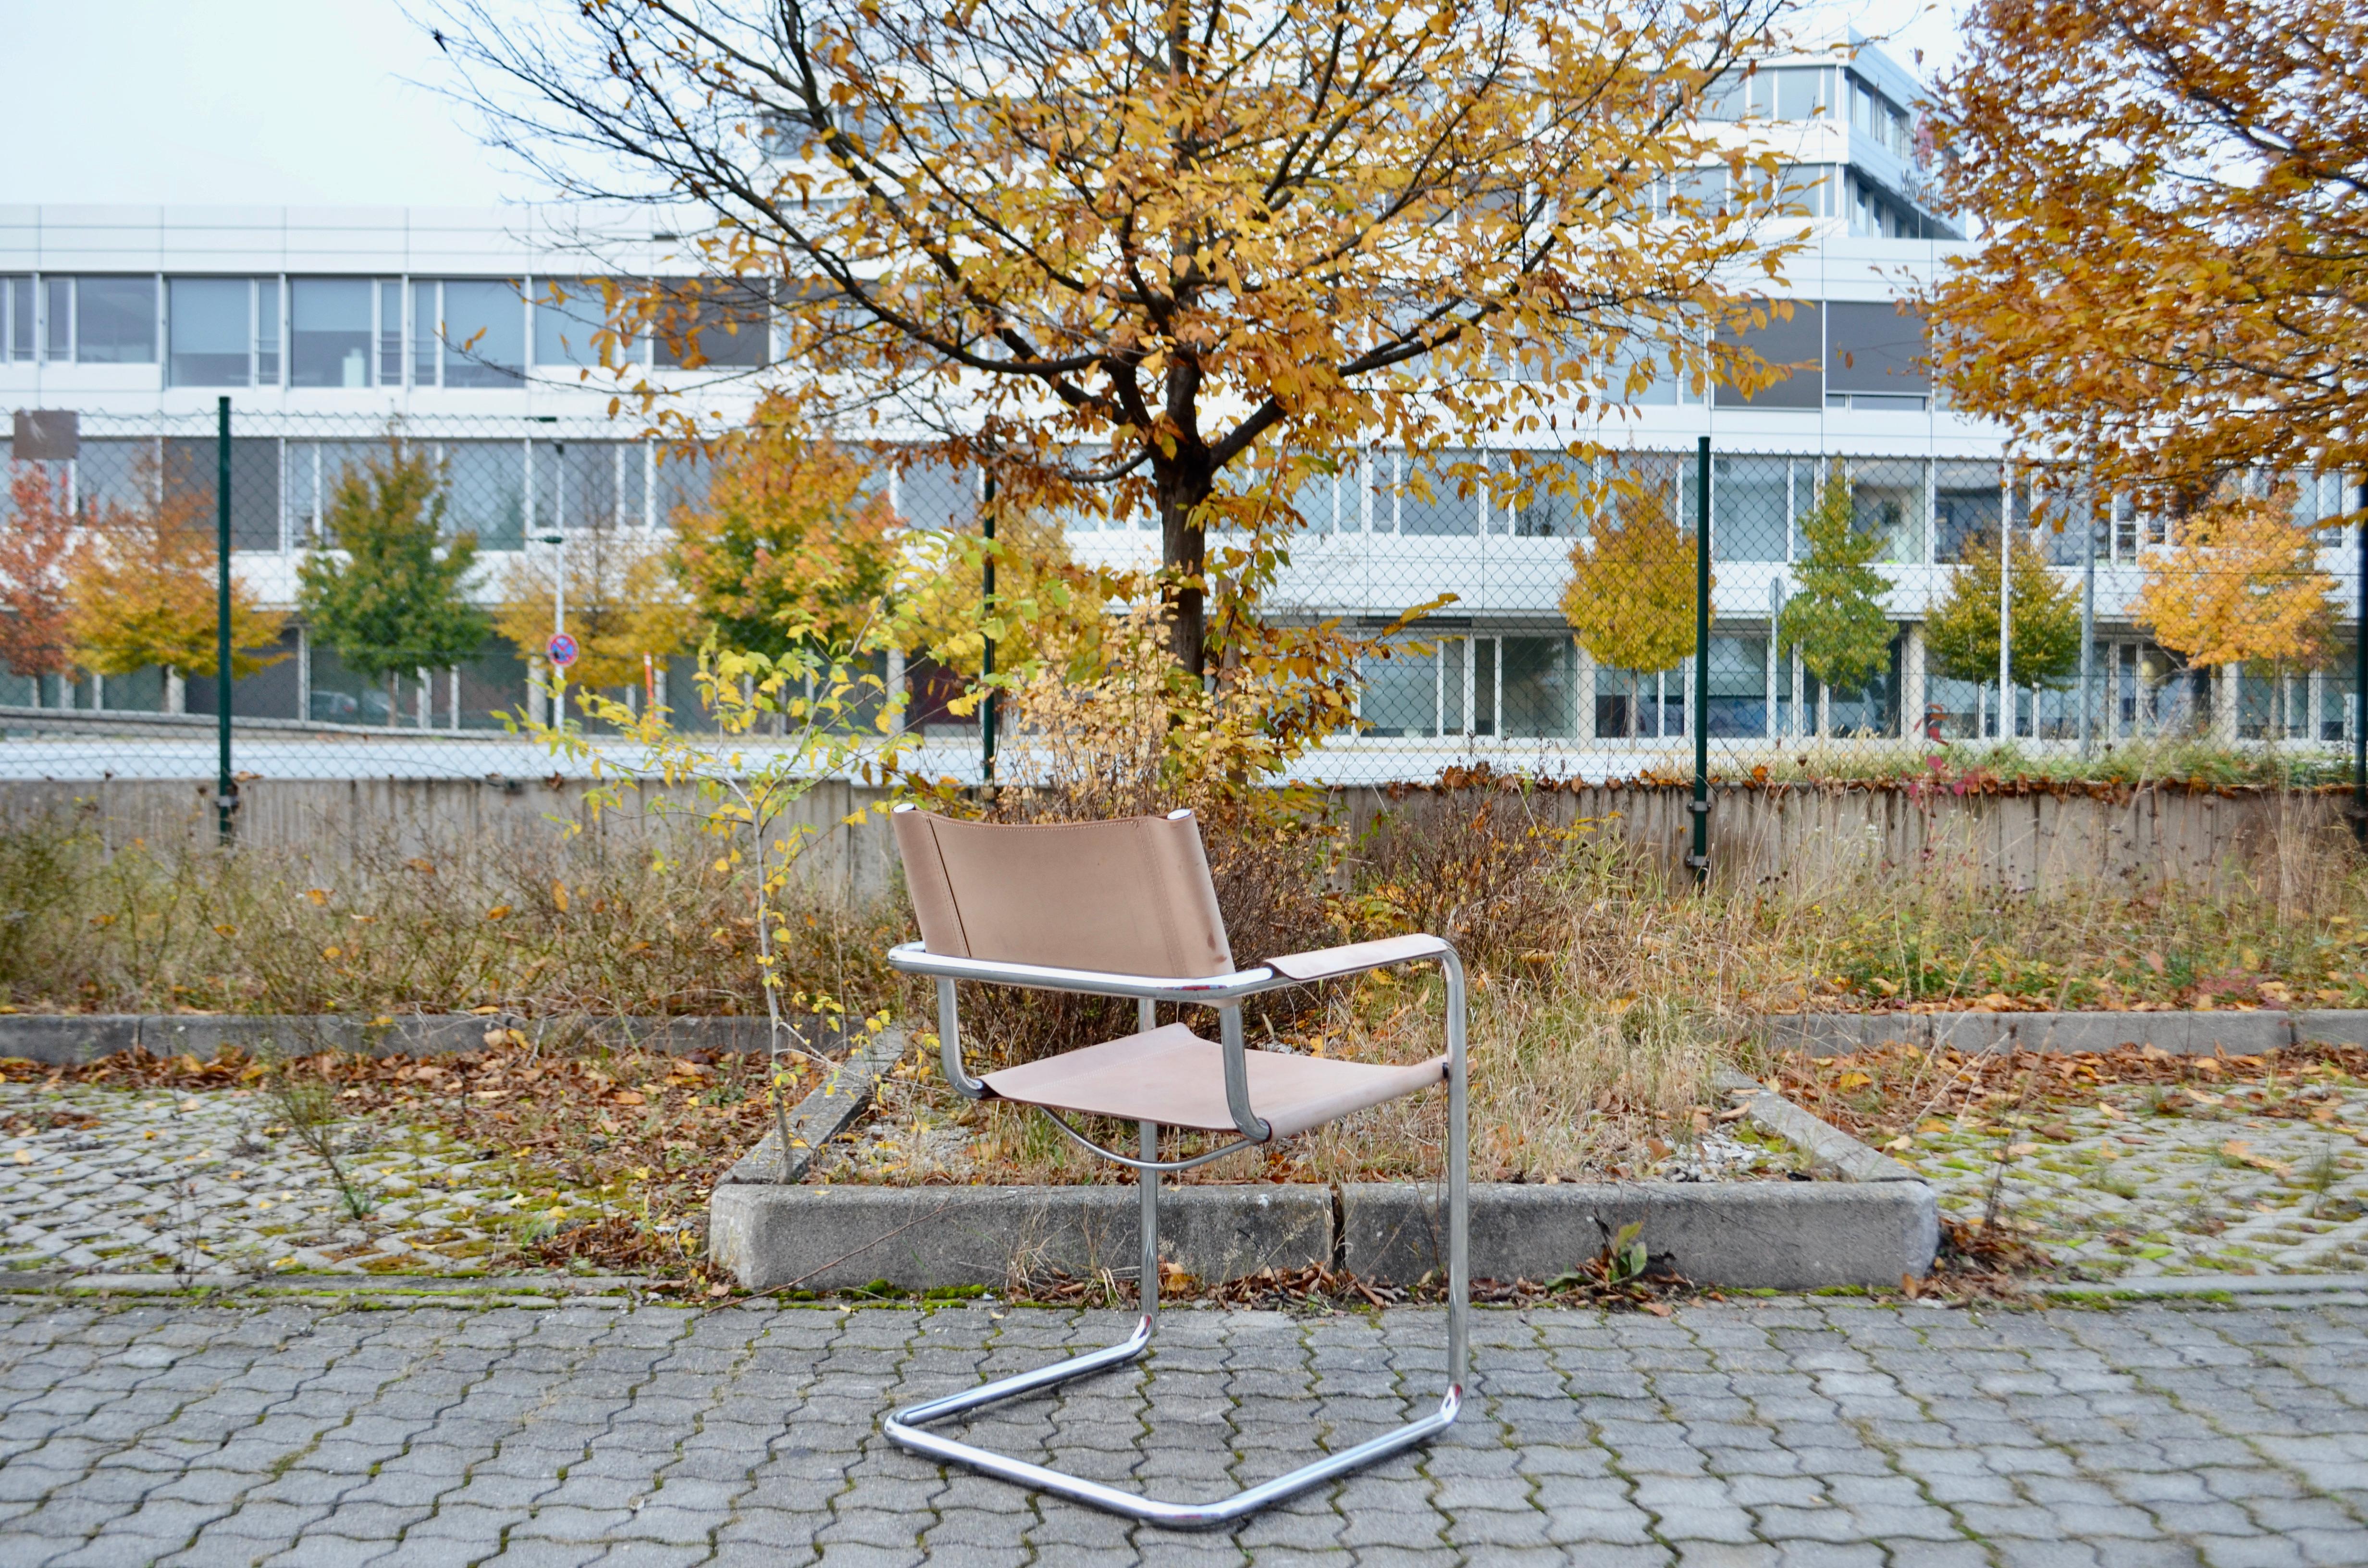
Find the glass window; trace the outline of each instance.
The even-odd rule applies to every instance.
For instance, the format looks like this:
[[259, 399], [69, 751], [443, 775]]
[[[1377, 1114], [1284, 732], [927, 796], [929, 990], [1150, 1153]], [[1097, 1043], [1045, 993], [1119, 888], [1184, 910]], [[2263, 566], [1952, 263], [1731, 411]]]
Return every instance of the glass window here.
[[155, 363], [157, 357], [157, 294], [154, 278], [93, 277], [77, 279], [75, 358], [80, 363]]
[[638, 523], [643, 496], [637, 469], [629, 499], [631, 518], [620, 516], [620, 454], [631, 449], [615, 442], [574, 441], [562, 443], [534, 443], [534, 515], [538, 533], [558, 528], [569, 529], [615, 526], [627, 521]]
[[1513, 531], [1517, 537], [1577, 539], [1585, 534], [1584, 494], [1588, 476], [1549, 456], [1535, 458], [1523, 457], [1514, 460], [1524, 475], [1523, 483], [1535, 485], [1531, 496], [1520, 505], [1515, 516]]
[[52, 362], [65, 362], [72, 358], [74, 294], [73, 278], [50, 277], [41, 280], [42, 306], [45, 344], [44, 358]]
[[260, 279], [256, 282], [256, 375], [258, 385], [276, 387], [280, 384], [280, 345], [281, 330], [280, 287], [278, 279]]
[[[688, 451], [669, 446], [660, 446], [655, 453], [657, 516], [655, 527], [672, 527], [677, 511], [685, 508], [698, 510], [706, 506], [712, 469], [707, 455], [695, 449]], [[914, 475], [903, 476], [901, 489], [909, 495]]]
[[974, 472], [936, 462], [923, 462], [908, 467], [900, 474], [896, 496], [900, 514], [908, 527], [926, 529], [951, 529], [969, 527], [975, 515], [977, 488]]
[[416, 281], [412, 287], [411, 336], [412, 346], [412, 382], [415, 387], [433, 387], [438, 384], [438, 344], [437, 330], [442, 315], [438, 301], [438, 285], [432, 281]]
[[404, 378], [404, 289], [398, 281], [381, 281], [379, 286], [379, 376], [381, 386], [401, 387]]
[[335, 543], [327, 535], [326, 515], [333, 505], [339, 483], [349, 471], [359, 471], [374, 459], [382, 460], [387, 448], [382, 440], [290, 442], [286, 450], [283, 491], [286, 536], [292, 544], [308, 544], [318, 536], [321, 543]]
[[33, 279], [28, 276], [16, 276], [0, 281], [6, 292], [6, 358], [13, 362], [33, 359], [35, 351]]
[[510, 441], [462, 441], [445, 444], [444, 452], [448, 503], [448, 526], [453, 532], [473, 532], [481, 550], [513, 551], [523, 548], [525, 508], [525, 454], [521, 443]]
[[1673, 405], [1679, 402], [1679, 380], [1670, 365], [1668, 347], [1653, 328], [1644, 328], [1625, 337], [1615, 350], [1604, 391], [1608, 400], [1634, 406]]
[[1725, 210], [1728, 186], [1728, 170], [1724, 164], [1680, 170], [1673, 178], [1672, 190], [1677, 200], [1689, 205], [1690, 210], [1706, 214], [1713, 214]]
[[1744, 112], [1746, 98], [1743, 75], [1740, 72], [1730, 70], [1720, 74], [1703, 94], [1702, 117], [1709, 120], [1730, 121], [1741, 118]]
[[1574, 642], [1567, 636], [1506, 637], [1501, 643], [1503, 731], [1508, 737], [1566, 737], [1575, 733], [1577, 681]]
[[1712, 539], [1714, 560], [1780, 562], [1785, 560], [1791, 512], [1787, 484], [1788, 460], [1780, 457], [1713, 457]]
[[[1417, 465], [1404, 465], [1407, 482], [1399, 497], [1399, 532], [1408, 536], [1477, 535], [1484, 501], [1482, 492], [1476, 484], [1471, 496], [1461, 494], [1462, 483], [1448, 472], [1452, 465], [1474, 460], [1474, 454], [1467, 451], [1447, 451]], [[1427, 485], [1430, 494], [1426, 498], [1418, 487]]]
[[1812, 119], [1823, 113], [1827, 104], [1827, 69], [1819, 67], [1795, 67], [1778, 72], [1777, 117], [1786, 120], [1801, 120]]
[[1851, 461], [1853, 525], [1860, 532], [1876, 532], [1888, 542], [1883, 559], [1899, 563], [1924, 560], [1926, 488], [1924, 461], [1910, 460], [1858, 460]]
[[1899, 307], [1888, 302], [1837, 302], [1827, 306], [1826, 388], [1829, 397], [1850, 393], [1852, 406], [1900, 406], [1921, 408], [1930, 391], [1925, 358], [1930, 350], [1924, 319], [1913, 307]]
[[1733, 385], [1721, 383], [1715, 395], [1718, 407], [1818, 408], [1824, 406], [1821, 366], [1824, 358], [1823, 313], [1818, 303], [1793, 301], [1789, 317], [1773, 315], [1759, 326], [1722, 330], [1719, 341], [1749, 348], [1782, 378], [1748, 397]]
[[1702, 705], [1707, 733], [1715, 739], [1769, 735], [1766, 673], [1768, 647], [1765, 637], [1713, 635], [1708, 649], [1708, 683]]
[[2002, 516], [2002, 489], [1996, 465], [1981, 461], [1941, 460], [1934, 467], [1934, 560], [1947, 564], [1963, 561], [1967, 547], [1983, 539], [1996, 544]]
[[[280, 442], [276, 437], [233, 438], [231, 445], [231, 523], [233, 550], [277, 551], [280, 544]], [[212, 437], [174, 438], [165, 442], [164, 469], [165, 483], [174, 493], [190, 497], [197, 515], [204, 519], [211, 538], [217, 505], [218, 455]]]
[[1364, 733], [1383, 737], [1423, 736], [1437, 733], [1440, 642], [1435, 640], [1396, 642], [1391, 656], [1363, 663], [1364, 687], [1358, 709]]
[[372, 286], [366, 278], [297, 278], [290, 282], [290, 382], [299, 388], [362, 388], [369, 387], [373, 322]]
[[147, 438], [99, 439], [85, 437], [80, 441], [74, 465], [74, 494], [78, 508], [87, 517], [109, 506], [142, 511], [155, 504], [159, 458], [155, 441]]
[[170, 383], [176, 386], [225, 387], [248, 385], [250, 378], [252, 284], [246, 278], [184, 278], [168, 280], [170, 358], [168, 367]]
[[664, 301], [653, 322], [655, 363], [664, 368], [702, 366], [728, 369], [757, 368], [768, 362], [769, 310], [762, 282], [730, 278], [669, 279], [663, 287]]
[[518, 285], [507, 280], [447, 280], [443, 281], [441, 329], [443, 385], [448, 388], [506, 388], [519, 385], [524, 378], [524, 312]]
[[534, 304], [534, 359], [537, 367], [599, 367], [600, 354], [594, 338], [606, 325], [605, 299], [598, 283], [584, 279], [546, 279], [540, 282]]

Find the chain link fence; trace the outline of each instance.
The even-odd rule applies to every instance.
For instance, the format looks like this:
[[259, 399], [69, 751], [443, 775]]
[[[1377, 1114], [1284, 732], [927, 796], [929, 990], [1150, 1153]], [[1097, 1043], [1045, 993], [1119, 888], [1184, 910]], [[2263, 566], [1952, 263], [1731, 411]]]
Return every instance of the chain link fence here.
[[[1640, 447], [1521, 494], [1520, 453], [1372, 454], [1294, 498], [1304, 524], [1265, 604], [1268, 615], [1382, 628], [1409, 605], [1453, 597], [1360, 671], [1360, 727], [1300, 761], [1302, 778], [1349, 786], [1424, 781], [1474, 766], [1558, 779], [1663, 781], [1900, 770], [1933, 743], [2009, 739], [2040, 755], [2191, 736], [2237, 750], [2276, 745], [2339, 769], [2359, 743], [2361, 559], [2351, 477], [2257, 476], [2234, 485], [2310, 536], [2302, 557], [2275, 558], [2275, 539], [2184, 550], [2180, 526], [2126, 497], [2090, 494], [2075, 474], [2020, 472], [1991, 460], [1741, 449], [1724, 437], [1712, 451]], [[222, 457], [215, 415], [19, 418], [9, 460], [7, 583], [20, 631], [0, 676], [0, 779], [214, 779], [225, 703], [233, 774], [272, 778], [538, 778], [564, 766], [511, 725], [550, 713], [546, 639], [660, 595], [672, 521], [706, 502], [709, 465], [601, 421], [232, 414], [226, 464], [232, 571], [265, 634], [226, 695], [214, 676], [131, 660], [137, 639], [98, 633], [151, 613], [142, 595], [210, 616]], [[335, 540], [338, 484], [386, 451], [391, 434], [432, 463], [446, 530], [473, 534], [482, 565], [470, 594], [494, 619], [475, 650], [428, 668], [358, 669], [300, 612], [302, 562]], [[880, 672], [905, 690], [925, 769], [968, 781], [983, 768], [980, 718], [954, 710], [974, 675], [914, 654]], [[2244, 629], [2283, 616], [2304, 634], [2294, 657], [2203, 663], [2164, 643], [2148, 606], [2182, 597]], [[871, 483], [910, 528], [975, 527], [981, 486], [975, 472], [880, 460]], [[612, 695], [702, 727], [689, 644], [655, 637], [639, 657], [605, 666]], [[1061, 538], [1077, 564], [1150, 568], [1160, 548], [1150, 518], [1067, 518]], [[196, 552], [149, 540], [154, 562], [96, 588], [71, 551], [145, 525], [203, 536]], [[71, 520], [67, 554], [35, 561], [41, 507]], [[45, 596], [77, 606], [45, 644], [36, 631]], [[1028, 738], [1005, 737], [1007, 779]]]

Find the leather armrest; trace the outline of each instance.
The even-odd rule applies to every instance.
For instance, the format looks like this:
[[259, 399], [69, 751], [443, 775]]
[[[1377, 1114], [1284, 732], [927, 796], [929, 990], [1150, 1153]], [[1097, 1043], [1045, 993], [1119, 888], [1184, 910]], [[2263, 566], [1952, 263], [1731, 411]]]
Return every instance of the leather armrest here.
[[1267, 966], [1294, 981], [1307, 982], [1340, 976], [1390, 965], [1445, 955], [1452, 950], [1445, 941], [1434, 936], [1415, 934], [1292, 954], [1266, 960]]

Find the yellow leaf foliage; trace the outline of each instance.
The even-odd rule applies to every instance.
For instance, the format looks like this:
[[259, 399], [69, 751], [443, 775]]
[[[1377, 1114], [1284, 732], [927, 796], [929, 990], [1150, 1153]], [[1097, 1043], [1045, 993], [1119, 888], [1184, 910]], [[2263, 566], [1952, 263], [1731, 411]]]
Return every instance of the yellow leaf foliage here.
[[2270, 498], [2223, 499], [2206, 506], [2178, 525], [2175, 545], [2148, 555], [2142, 586], [2131, 608], [2132, 618], [2163, 644], [2198, 666], [2256, 661], [2282, 666], [2310, 665], [2326, 658], [2337, 614], [2334, 579], [2317, 565], [2317, 547], [2309, 531], [2292, 522], [2292, 493], [2283, 490]]
[[[133, 488], [154, 499], [131, 507], [106, 501], [88, 517], [88, 533], [69, 571], [67, 632], [79, 664], [104, 676], [123, 676], [161, 665], [190, 676], [218, 675], [218, 559], [211, 498], [149, 459], [134, 470]], [[243, 678], [287, 656], [268, 651], [279, 641], [284, 615], [262, 609], [253, 591], [233, 574], [231, 599], [233, 678]]]

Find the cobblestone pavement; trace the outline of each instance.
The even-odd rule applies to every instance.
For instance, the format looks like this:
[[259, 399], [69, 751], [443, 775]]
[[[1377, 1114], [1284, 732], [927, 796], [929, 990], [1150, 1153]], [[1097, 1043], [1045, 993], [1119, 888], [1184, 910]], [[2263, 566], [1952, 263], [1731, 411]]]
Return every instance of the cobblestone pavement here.
[[[878, 1431], [882, 1409], [1121, 1335], [1120, 1315], [958, 1305], [937, 1309], [563, 1307], [372, 1311], [154, 1303], [122, 1310], [23, 1297], [0, 1301], [0, 1564], [799, 1564], [1090, 1565], [1179, 1562], [1362, 1565], [2356, 1563], [2368, 1560], [2368, 1305], [1997, 1312], [1796, 1300], [1684, 1305], [1669, 1319], [1559, 1309], [1476, 1315], [1477, 1399], [1436, 1443], [1213, 1536], [1170, 1536], [900, 1453]], [[1213, 1495], [1394, 1423], [1429, 1398], [1443, 1358], [1439, 1314], [1413, 1310], [1306, 1319], [1251, 1312], [1172, 1312], [1156, 1359], [979, 1421], [984, 1438], [1064, 1466], [1183, 1496]]]
[[[2108, 1085], [2091, 1107], [2019, 1118], [2025, 1125], [2002, 1133], [1973, 1128], [1965, 1119], [1927, 1120], [1896, 1154], [1935, 1185], [1942, 1210], [1964, 1217], [1984, 1213], [2004, 1163], [2000, 1210], [2015, 1227], [2081, 1275], [2105, 1278], [2214, 1272], [2278, 1274], [2368, 1270], [2368, 1085], [2329, 1072], [2301, 1084], [2233, 1084], [2223, 1089]], [[2303, 1114], [2262, 1115], [2271, 1105]]]
[[609, 1211], [599, 1194], [538, 1185], [516, 1166], [421, 1130], [345, 1122], [334, 1128], [347, 1183], [363, 1212], [357, 1217], [319, 1158], [290, 1136], [263, 1096], [237, 1090], [196, 1093], [0, 1083], [0, 1269], [68, 1268], [128, 1272], [299, 1269], [305, 1272], [461, 1274], [512, 1243]]

